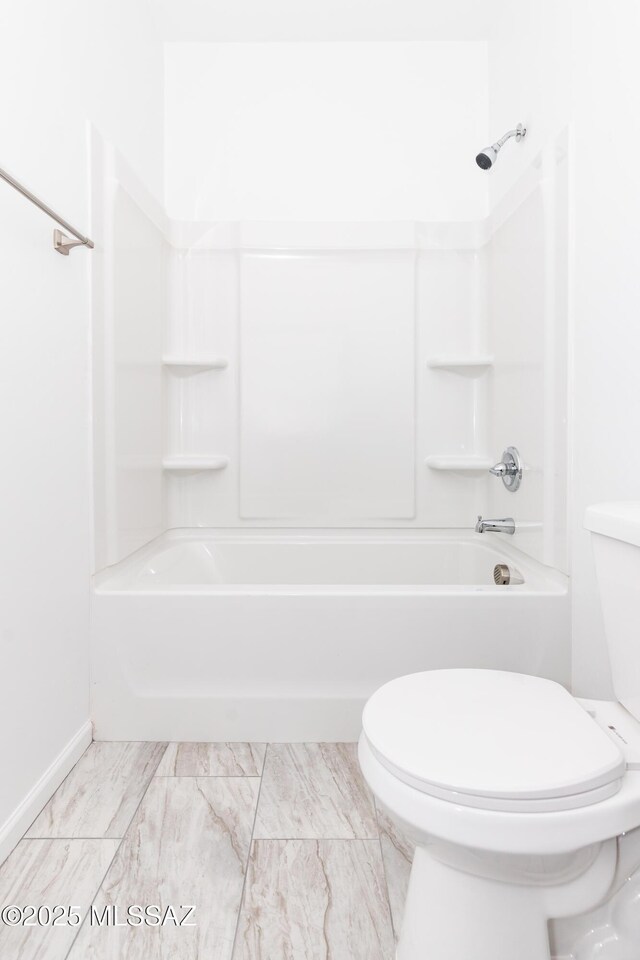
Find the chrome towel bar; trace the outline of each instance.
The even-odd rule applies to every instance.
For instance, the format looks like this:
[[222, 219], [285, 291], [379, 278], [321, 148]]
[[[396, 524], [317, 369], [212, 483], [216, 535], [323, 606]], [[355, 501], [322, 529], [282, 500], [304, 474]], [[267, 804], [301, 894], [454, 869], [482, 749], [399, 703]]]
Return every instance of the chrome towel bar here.
[[30, 191], [4, 170], [0, 167], [0, 177], [55, 221], [77, 239], [73, 240], [59, 229], [55, 229], [53, 234], [54, 250], [67, 257], [71, 248], [82, 245], [91, 248], [95, 247], [93, 241], [78, 231]]

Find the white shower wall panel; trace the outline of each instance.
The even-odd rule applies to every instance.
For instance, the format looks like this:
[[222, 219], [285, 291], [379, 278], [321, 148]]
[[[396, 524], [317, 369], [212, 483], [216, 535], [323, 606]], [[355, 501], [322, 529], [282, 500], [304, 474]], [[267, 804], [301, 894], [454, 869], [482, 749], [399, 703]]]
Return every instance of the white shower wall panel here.
[[465, 376], [428, 366], [434, 355], [472, 356], [486, 349], [485, 263], [476, 225], [328, 223], [207, 225], [176, 227], [173, 234], [191, 247], [173, 252], [171, 307], [167, 340], [169, 355], [224, 357], [226, 368], [197, 372], [192, 369], [166, 372], [168, 455], [224, 455], [229, 461], [223, 470], [166, 473], [167, 526], [341, 525], [469, 527], [488, 502], [487, 471], [440, 472], [426, 465], [432, 455], [486, 456], [486, 376]]
[[491, 510], [493, 516], [515, 515], [517, 524], [514, 540], [521, 549], [537, 559], [567, 572], [567, 468], [568, 418], [567, 355], [568, 343], [567, 270], [568, 244], [567, 142], [565, 134], [550, 142], [519, 184], [496, 211], [495, 227], [487, 249], [491, 295], [489, 317], [494, 364], [490, 380], [490, 441], [492, 450], [500, 452], [508, 445], [517, 445], [525, 462], [524, 481], [515, 496], [498, 483], [491, 484]]
[[[478, 513], [486, 509], [489, 487], [487, 474], [462, 471], [437, 471], [425, 466], [426, 457], [439, 455], [459, 457], [487, 456], [487, 370], [429, 366], [435, 358], [471, 358], [488, 354], [485, 248], [481, 247], [466, 249], [428, 249], [420, 251], [418, 265], [418, 418], [421, 447], [418, 513], [424, 524], [430, 526], [471, 526]], [[453, 241], [460, 244], [462, 236]]]
[[92, 264], [94, 506], [95, 516], [95, 568], [117, 562], [164, 530], [165, 514], [162, 462], [164, 443], [164, 420], [162, 358], [167, 312], [167, 276], [169, 253], [165, 216], [120, 155], [94, 132], [92, 139], [93, 193], [92, 197], [93, 229], [97, 252]]
[[411, 252], [352, 252], [243, 254], [241, 261], [240, 361], [241, 372], [240, 403], [240, 516], [245, 519], [303, 520], [410, 519], [415, 516], [415, 255]]
[[114, 250], [113, 271], [113, 359], [117, 381], [114, 393], [113, 420], [115, 455], [114, 495], [118, 514], [118, 554], [128, 553], [156, 535], [162, 524], [163, 512], [161, 462], [163, 441], [162, 418], [162, 371], [160, 363], [163, 341], [162, 315], [164, 311], [165, 241], [155, 226], [123, 188], [119, 186], [115, 195], [114, 228], [117, 238]]
[[171, 237], [174, 243], [169, 274], [169, 321], [166, 333], [166, 351], [169, 355], [186, 356], [201, 355], [230, 355], [236, 348], [239, 283], [238, 276], [238, 253], [235, 236], [228, 238], [224, 246], [215, 243], [205, 232], [204, 237], [193, 241], [193, 245], [185, 246], [181, 237]]
[[[541, 189], [538, 185], [527, 199], [492, 238], [491, 260], [496, 282], [492, 287], [492, 320], [496, 350], [496, 361], [493, 374], [492, 406], [495, 412], [492, 430], [496, 446], [516, 444], [526, 459], [527, 471], [523, 484], [515, 496], [496, 484], [492, 494], [497, 510], [515, 509], [516, 496], [520, 527], [517, 538], [527, 537], [531, 549], [539, 554], [541, 547], [544, 455], [543, 434], [544, 402], [544, 304], [545, 292], [544, 259], [540, 254], [544, 214]], [[524, 522], [531, 525], [523, 529]]]

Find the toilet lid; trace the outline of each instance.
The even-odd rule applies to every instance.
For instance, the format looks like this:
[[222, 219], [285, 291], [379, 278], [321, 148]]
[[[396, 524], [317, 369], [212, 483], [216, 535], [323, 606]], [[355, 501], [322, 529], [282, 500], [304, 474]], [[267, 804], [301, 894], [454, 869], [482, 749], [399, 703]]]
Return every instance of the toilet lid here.
[[498, 809], [512, 809], [515, 801], [542, 801], [543, 810], [566, 806], [568, 801], [554, 798], [574, 797], [571, 807], [584, 805], [576, 795], [600, 790], [595, 799], [615, 793], [625, 772], [625, 758], [619, 747], [559, 683], [531, 676], [492, 670], [455, 669], [430, 671], [397, 678], [379, 689], [366, 704], [363, 716], [363, 731], [376, 757], [400, 779], [425, 792], [468, 805]]

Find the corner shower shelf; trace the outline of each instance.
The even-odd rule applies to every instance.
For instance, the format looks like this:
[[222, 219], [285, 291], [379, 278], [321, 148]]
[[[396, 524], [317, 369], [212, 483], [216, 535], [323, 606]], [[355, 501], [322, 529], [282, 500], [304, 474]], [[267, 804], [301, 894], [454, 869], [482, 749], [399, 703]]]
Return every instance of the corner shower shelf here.
[[213, 471], [221, 470], [227, 467], [229, 462], [229, 458], [225, 456], [197, 456], [177, 455], [163, 458], [162, 464], [165, 471], [176, 472], [190, 472]]
[[228, 365], [228, 359], [218, 356], [204, 356], [200, 357], [196, 356], [169, 356], [163, 356], [162, 362], [164, 366], [171, 368], [189, 368], [194, 371], [201, 370], [225, 369]]
[[442, 471], [450, 471], [483, 472], [487, 471], [495, 464], [490, 458], [474, 455], [463, 456], [453, 455], [434, 455], [426, 458], [425, 463], [430, 469]]
[[492, 355], [470, 355], [466, 356], [462, 355], [456, 356], [441, 355], [432, 357], [427, 360], [427, 366], [431, 368], [440, 368], [464, 374], [479, 375], [493, 365], [494, 359]]

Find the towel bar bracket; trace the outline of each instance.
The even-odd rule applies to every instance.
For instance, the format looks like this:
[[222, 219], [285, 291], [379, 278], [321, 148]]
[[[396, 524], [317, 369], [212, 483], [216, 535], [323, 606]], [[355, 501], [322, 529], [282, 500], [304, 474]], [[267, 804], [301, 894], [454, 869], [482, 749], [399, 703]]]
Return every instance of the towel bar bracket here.
[[58, 229], [54, 229], [53, 234], [53, 244], [56, 251], [62, 255], [68, 256], [71, 249], [77, 246], [84, 246], [93, 247], [93, 243], [90, 241], [76, 239], [72, 239]]

